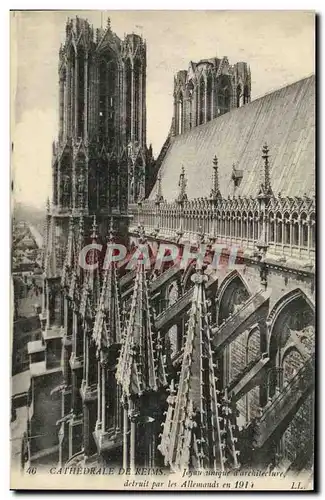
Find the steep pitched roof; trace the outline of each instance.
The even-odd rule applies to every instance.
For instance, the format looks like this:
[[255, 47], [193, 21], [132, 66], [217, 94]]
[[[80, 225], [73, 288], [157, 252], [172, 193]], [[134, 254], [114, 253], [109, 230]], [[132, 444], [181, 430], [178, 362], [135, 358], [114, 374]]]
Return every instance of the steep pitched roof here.
[[[261, 97], [237, 109], [231, 111], [203, 125], [195, 127], [190, 131], [174, 137], [160, 168], [162, 191], [167, 201], [174, 201], [178, 194], [177, 187], [179, 174], [183, 165], [186, 169], [188, 198], [209, 197], [212, 183], [206, 181], [211, 178], [212, 159], [217, 155], [219, 163], [219, 176], [221, 196], [225, 197], [235, 195], [256, 197], [261, 183], [261, 149], [264, 143], [268, 144], [270, 151], [270, 170], [272, 190], [276, 196], [280, 192], [282, 197], [293, 196], [313, 195], [315, 178], [315, 80], [314, 75]], [[236, 170], [244, 172], [240, 186], [234, 192], [234, 182], [232, 178], [232, 167], [234, 163]], [[157, 189], [157, 181], [149, 198], [154, 200]]]

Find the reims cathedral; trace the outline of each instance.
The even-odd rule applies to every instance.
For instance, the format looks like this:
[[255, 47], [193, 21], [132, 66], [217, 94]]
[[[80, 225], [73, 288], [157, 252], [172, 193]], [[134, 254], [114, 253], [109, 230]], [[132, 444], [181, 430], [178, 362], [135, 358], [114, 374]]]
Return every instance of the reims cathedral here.
[[[22, 466], [45, 463], [67, 468], [80, 464], [103, 466], [113, 464], [134, 471], [135, 467], [226, 470], [253, 467], [277, 471], [313, 471], [315, 300], [315, 77], [311, 76], [251, 101], [251, 72], [247, 62], [230, 62], [226, 56], [192, 62], [174, 77], [174, 115], [161, 152], [155, 160], [146, 139], [146, 42], [136, 34], [127, 34], [122, 41], [112, 30], [108, 19], [106, 28], [94, 29], [87, 21], [78, 17], [67, 22], [65, 43], [60, 47], [58, 65], [59, 99], [59, 135], [53, 146], [52, 176], [53, 188], [46, 218], [43, 303], [40, 315], [41, 335], [28, 345], [31, 381], [28, 397], [29, 414]], [[160, 244], [174, 244], [181, 255], [190, 248], [193, 255], [203, 246], [210, 255], [216, 247], [221, 248], [219, 266], [202, 265], [192, 256], [185, 267], [170, 259], [156, 267], [154, 257]], [[95, 245], [105, 246], [114, 244], [124, 245], [131, 255], [141, 244], [149, 250], [151, 266], [140, 257], [132, 269], [114, 262], [104, 267], [104, 252], [95, 251]], [[90, 244], [86, 262], [96, 264], [92, 270], [80, 266], [80, 251]]]

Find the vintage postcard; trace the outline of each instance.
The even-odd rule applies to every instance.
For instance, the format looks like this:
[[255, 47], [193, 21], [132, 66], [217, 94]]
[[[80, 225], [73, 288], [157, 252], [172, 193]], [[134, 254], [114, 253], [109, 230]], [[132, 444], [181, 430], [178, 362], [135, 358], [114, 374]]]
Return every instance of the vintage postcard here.
[[12, 186], [11, 489], [190, 491], [314, 490], [315, 354], [315, 250], [316, 242], [315, 157], [315, 12], [305, 11], [11, 11], [11, 166]]

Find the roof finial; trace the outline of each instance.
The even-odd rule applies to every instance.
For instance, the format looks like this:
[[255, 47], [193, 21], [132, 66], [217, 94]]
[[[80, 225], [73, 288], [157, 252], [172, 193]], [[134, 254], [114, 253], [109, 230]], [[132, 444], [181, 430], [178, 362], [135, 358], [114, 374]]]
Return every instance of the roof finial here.
[[213, 201], [218, 200], [216, 199], [221, 198], [221, 195], [219, 187], [218, 165], [218, 159], [216, 155], [213, 160], [213, 166], [212, 183], [212, 187], [210, 195], [210, 199]]
[[181, 170], [181, 171], [179, 179], [179, 183], [178, 185], [180, 189], [179, 194], [177, 200], [178, 203], [182, 203], [187, 200], [186, 188], [187, 182], [187, 181], [185, 177], [185, 170], [183, 164]]

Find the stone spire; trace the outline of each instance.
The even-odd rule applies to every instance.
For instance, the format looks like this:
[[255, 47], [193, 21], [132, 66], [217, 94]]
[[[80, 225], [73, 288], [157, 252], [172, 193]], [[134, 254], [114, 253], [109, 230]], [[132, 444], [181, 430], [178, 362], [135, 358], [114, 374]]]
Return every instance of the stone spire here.
[[[139, 260], [137, 266], [134, 288], [128, 323], [126, 329], [125, 335], [123, 340], [116, 373], [116, 378], [122, 389], [123, 396], [128, 399], [132, 397], [139, 397], [143, 394], [150, 391], [158, 391], [159, 388], [167, 385], [165, 369], [163, 361], [162, 350], [159, 334], [155, 331], [145, 267], [143, 260]], [[140, 238], [142, 244], [146, 244], [142, 234]]]
[[220, 424], [221, 419], [218, 400], [211, 342], [211, 330], [205, 291], [205, 283], [208, 279], [201, 268], [193, 275], [194, 289], [192, 304], [179, 382], [177, 392], [172, 388], [168, 402], [169, 406], [166, 415], [161, 442], [159, 449], [165, 458], [165, 465], [170, 464], [171, 468], [175, 471], [190, 467], [198, 469], [207, 468], [215, 470], [223, 470], [225, 465], [225, 454], [222, 442], [222, 430]]
[[184, 203], [184, 201], [187, 201], [186, 187], [187, 183], [185, 176], [185, 170], [183, 165], [182, 167], [179, 179], [179, 185], [178, 183], [179, 189], [179, 194], [176, 201], [180, 204]]
[[210, 198], [212, 201], [216, 201], [217, 199], [221, 198], [221, 194], [219, 186], [218, 164], [218, 160], [216, 155], [213, 160], [213, 167], [212, 182], [212, 186], [210, 194]]
[[[120, 295], [117, 278], [116, 267], [116, 262], [107, 262], [105, 266], [103, 281], [98, 309], [96, 314], [92, 336], [96, 346], [97, 353], [102, 352], [109, 348], [110, 345], [122, 342], [121, 341], [121, 308]], [[110, 231], [108, 237], [108, 245], [114, 243], [113, 221], [111, 221]]]

